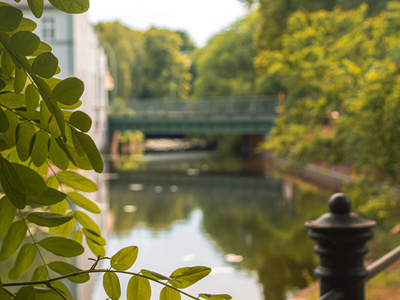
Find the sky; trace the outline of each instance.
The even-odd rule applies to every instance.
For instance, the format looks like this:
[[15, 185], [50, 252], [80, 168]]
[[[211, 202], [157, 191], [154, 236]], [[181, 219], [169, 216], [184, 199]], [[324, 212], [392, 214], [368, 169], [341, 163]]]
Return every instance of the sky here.
[[238, 0], [110, 0], [91, 0], [91, 6], [89, 12], [89, 19], [91, 23], [97, 23], [103, 21], [119, 21], [123, 24], [133, 29], [140, 30], [146, 30], [152, 26], [174, 30], [186, 30], [196, 45], [200, 47], [205, 45], [208, 39], [246, 14], [246, 6]]

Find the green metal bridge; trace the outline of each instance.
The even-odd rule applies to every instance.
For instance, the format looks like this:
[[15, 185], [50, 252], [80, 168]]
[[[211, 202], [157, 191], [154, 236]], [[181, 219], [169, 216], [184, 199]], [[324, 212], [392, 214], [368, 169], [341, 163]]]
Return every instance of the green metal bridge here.
[[184, 101], [172, 100], [145, 100], [127, 101], [124, 103], [125, 107], [119, 111], [111, 111], [109, 114], [109, 128], [111, 132], [118, 130], [122, 131], [127, 130], [139, 130], [147, 134], [200, 134], [209, 133], [222, 134], [231, 133], [251, 135], [254, 134], [265, 134], [273, 127], [276, 114], [276, 108], [279, 102], [278, 96], [269, 96], [265, 97], [232, 98], [200, 99], [191, 99]]

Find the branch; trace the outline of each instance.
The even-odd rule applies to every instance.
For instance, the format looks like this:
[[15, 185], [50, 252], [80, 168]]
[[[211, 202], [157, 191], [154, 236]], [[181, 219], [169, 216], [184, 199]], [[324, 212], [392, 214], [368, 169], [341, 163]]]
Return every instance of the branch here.
[[85, 270], [78, 272], [76, 272], [42, 281], [33, 281], [14, 283], [3, 283], [3, 287], [20, 286], [41, 285], [39, 284], [49, 285], [51, 282], [69, 278], [70, 277], [76, 276], [84, 274], [97, 273], [104, 273], [109, 272], [121, 274], [125, 274], [133, 276], [138, 276], [155, 282], [170, 288], [192, 299], [200, 300], [199, 298], [191, 295], [183, 291], [168, 284], [146, 276], [139, 273], [130, 272], [126, 271], [121, 271], [105, 269], [98, 269], [96, 270]]

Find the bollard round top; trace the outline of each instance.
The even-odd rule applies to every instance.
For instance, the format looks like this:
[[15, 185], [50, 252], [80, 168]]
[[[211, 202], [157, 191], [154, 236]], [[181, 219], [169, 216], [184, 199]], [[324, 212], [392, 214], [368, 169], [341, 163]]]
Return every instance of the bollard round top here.
[[368, 220], [363, 218], [356, 214], [351, 212], [351, 201], [345, 194], [341, 193], [336, 193], [330, 197], [328, 203], [330, 212], [324, 214], [317, 219], [305, 222], [306, 227], [312, 230], [322, 230], [328, 232], [335, 232], [339, 229], [343, 231], [354, 230], [368, 230], [376, 224], [376, 222], [372, 220]]
[[336, 193], [329, 198], [328, 203], [330, 211], [334, 214], [346, 214], [350, 213], [351, 209], [351, 201], [345, 194], [341, 193]]

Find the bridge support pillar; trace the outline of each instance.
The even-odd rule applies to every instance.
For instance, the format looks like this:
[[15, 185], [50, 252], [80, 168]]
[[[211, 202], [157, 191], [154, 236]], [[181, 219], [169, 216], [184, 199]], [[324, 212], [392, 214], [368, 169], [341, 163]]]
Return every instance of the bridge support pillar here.
[[368, 251], [364, 244], [374, 236], [371, 229], [377, 222], [364, 219], [356, 214], [350, 212], [351, 208], [351, 203], [349, 198], [345, 195], [341, 193], [336, 193], [329, 200], [329, 207], [331, 212], [323, 215], [315, 220], [306, 222], [305, 225], [309, 229], [309, 237], [319, 244], [313, 249], [320, 257], [320, 265], [315, 269], [314, 274], [320, 278], [320, 292], [322, 296], [329, 292], [337, 291], [342, 297], [334, 299], [351, 300], [364, 300], [364, 283], [368, 273], [364, 265], [364, 256]]

